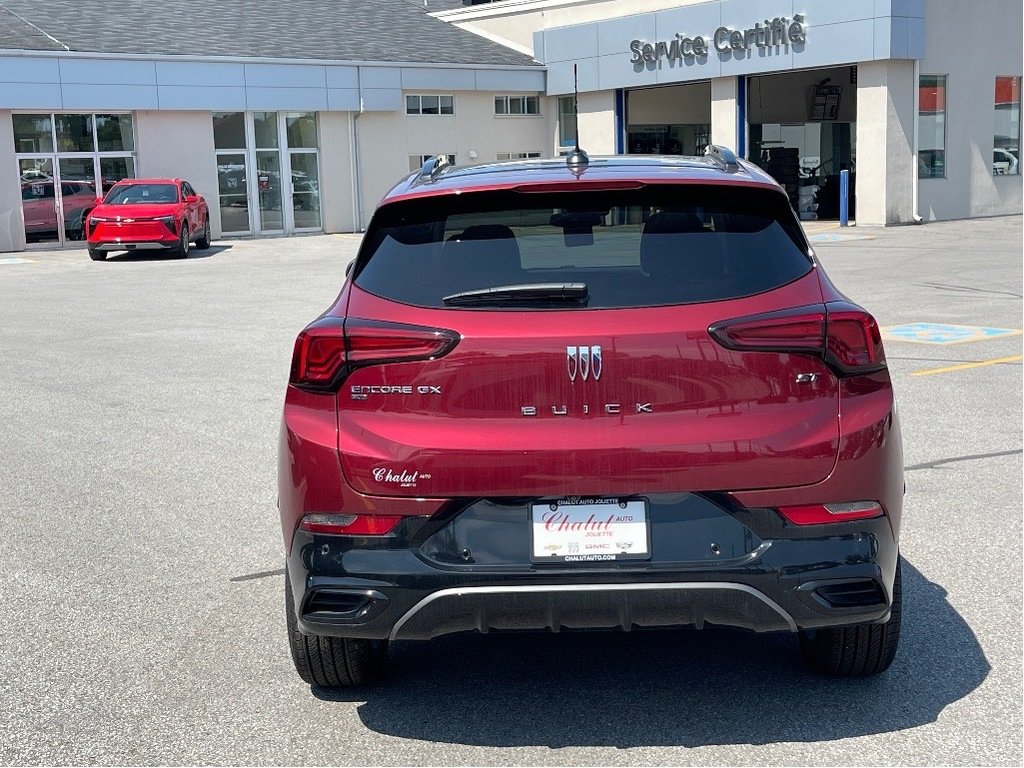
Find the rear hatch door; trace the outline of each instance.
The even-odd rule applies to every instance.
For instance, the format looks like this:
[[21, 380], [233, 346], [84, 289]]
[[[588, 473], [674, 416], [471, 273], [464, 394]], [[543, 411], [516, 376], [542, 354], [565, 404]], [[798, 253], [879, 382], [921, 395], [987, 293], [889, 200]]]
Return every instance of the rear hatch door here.
[[339, 449], [345, 477], [356, 490], [375, 495], [454, 497], [596, 496], [767, 488], [816, 483], [827, 476], [835, 463], [839, 436], [839, 381], [818, 357], [793, 352], [732, 350], [715, 341], [707, 329], [723, 321], [789, 307], [821, 307], [820, 289], [799, 230], [781, 195], [773, 191], [662, 188], [646, 191], [589, 193], [577, 196], [479, 192], [459, 201], [413, 200], [380, 211], [364, 242], [347, 308], [346, 331], [356, 337], [369, 320], [451, 332], [458, 341], [448, 354], [435, 359], [376, 363], [353, 369], [338, 391]]

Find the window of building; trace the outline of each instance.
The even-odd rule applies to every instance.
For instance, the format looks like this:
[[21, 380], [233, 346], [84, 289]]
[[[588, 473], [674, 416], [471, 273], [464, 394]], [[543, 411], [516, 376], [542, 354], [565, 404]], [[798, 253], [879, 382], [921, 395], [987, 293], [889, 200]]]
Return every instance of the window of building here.
[[919, 82], [919, 145], [918, 160], [919, 178], [946, 178], [945, 155], [946, 129], [946, 75], [921, 75]]
[[52, 118], [51, 114], [13, 114], [13, 121], [15, 144], [15, 151], [19, 153], [53, 153]]
[[412, 115], [454, 115], [454, 95], [406, 95], [406, 113]]
[[494, 97], [494, 105], [495, 115], [540, 115], [539, 101], [539, 97], [535, 96], [520, 96], [500, 95]]
[[96, 114], [95, 123], [97, 142], [99, 152], [129, 152], [134, 150], [133, 125], [131, 115], [125, 114]]
[[58, 152], [95, 152], [94, 133], [94, 119], [92, 114], [59, 114], [55, 116], [57, 145]]
[[285, 115], [288, 148], [309, 148], [314, 149], [318, 147], [316, 118], [315, 113], [296, 113]]
[[1020, 174], [1021, 99], [1020, 94], [1021, 76], [998, 76], [995, 81], [995, 108], [992, 175], [1016, 175]]
[[558, 115], [559, 147], [566, 151], [575, 146], [577, 125], [577, 118], [575, 100], [575, 96], [565, 96], [558, 99]]
[[[25, 208], [25, 234], [28, 242], [63, 242], [84, 239], [84, 215], [93, 206], [97, 196], [101, 196], [118, 181], [135, 176], [133, 115], [126, 113], [46, 113], [46, 114], [12, 114], [14, 144]], [[42, 198], [48, 198], [51, 202], [40, 205]]]
[[532, 151], [530, 152], [517, 152], [497, 153], [496, 158], [499, 161], [503, 161], [523, 159], [540, 158], [542, 153], [538, 151]]
[[257, 149], [274, 150], [279, 149], [278, 120], [278, 112], [254, 112], [253, 115], [255, 144]]
[[213, 113], [213, 119], [218, 175], [218, 192], [222, 232], [229, 235], [309, 231], [322, 229], [317, 117], [315, 112], [259, 112]]
[[242, 149], [246, 148], [245, 117], [244, 112], [228, 112], [224, 113], [213, 113], [213, 121], [215, 148], [219, 150], [225, 149]]
[[[431, 154], [425, 154], [409, 155], [409, 168], [410, 172], [415, 172], [421, 170], [423, 165], [430, 159], [436, 156], [436, 153]], [[455, 163], [455, 154], [446, 154], [449, 164], [454, 165]]]
[[247, 186], [247, 145], [245, 112], [228, 112], [224, 113], [213, 113], [213, 125], [218, 176], [218, 193], [222, 231], [224, 235], [247, 234], [251, 232], [249, 196]]

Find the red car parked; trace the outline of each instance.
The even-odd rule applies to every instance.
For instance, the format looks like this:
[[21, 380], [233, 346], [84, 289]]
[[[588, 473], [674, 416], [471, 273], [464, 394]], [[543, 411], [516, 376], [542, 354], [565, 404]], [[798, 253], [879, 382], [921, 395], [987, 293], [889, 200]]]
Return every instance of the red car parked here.
[[103, 260], [109, 252], [116, 251], [165, 250], [180, 258], [187, 258], [192, 241], [200, 250], [210, 246], [210, 227], [208, 206], [204, 198], [196, 193], [188, 182], [180, 179], [126, 179], [114, 185], [99, 204], [86, 216], [86, 236], [89, 254], [93, 260]]
[[[26, 237], [29, 243], [58, 238], [58, 221], [54, 190], [55, 181], [47, 178], [24, 181], [21, 186], [23, 211]], [[94, 185], [83, 181], [71, 180], [60, 183], [61, 201], [64, 212], [65, 237], [70, 240], [83, 240], [84, 218], [96, 204], [96, 194]]]
[[391, 640], [421, 640], [460, 631], [729, 626], [796, 633], [810, 667], [829, 676], [872, 675], [887, 669], [897, 651], [902, 601], [898, 545], [904, 488], [900, 431], [880, 333], [874, 317], [838, 292], [818, 264], [782, 188], [764, 172], [721, 147], [702, 157], [572, 157], [460, 168], [435, 159], [394, 188], [377, 208], [340, 295], [296, 340], [280, 435], [279, 507], [287, 559], [285, 599], [293, 662], [304, 681], [323, 686], [364, 685], [381, 674]]

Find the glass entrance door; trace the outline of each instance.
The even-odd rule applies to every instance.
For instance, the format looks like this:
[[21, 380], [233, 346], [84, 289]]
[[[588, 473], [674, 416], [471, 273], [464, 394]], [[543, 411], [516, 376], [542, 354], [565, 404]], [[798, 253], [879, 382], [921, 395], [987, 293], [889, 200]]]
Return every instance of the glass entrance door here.
[[246, 154], [242, 153], [217, 153], [217, 159], [219, 198], [222, 231], [227, 235], [250, 234], [251, 230], [247, 176]]
[[284, 230], [284, 225], [282, 201], [282, 179], [280, 169], [280, 154], [278, 150], [256, 150], [257, 174], [257, 190], [259, 202], [260, 228], [260, 233], [275, 232], [280, 232]]
[[61, 242], [58, 224], [54, 161], [52, 157], [35, 157], [18, 159], [26, 242], [33, 243]]
[[294, 225], [293, 229], [297, 231], [316, 231], [321, 229], [320, 196], [318, 164], [318, 153], [306, 151], [289, 151], [291, 185], [291, 207]]
[[59, 186], [57, 197], [58, 209], [58, 223], [63, 227], [63, 241], [80, 241], [84, 239], [84, 220], [86, 215], [95, 205], [98, 187], [94, 157], [57, 157]]
[[217, 155], [222, 232], [226, 235], [314, 232], [322, 230], [317, 122], [315, 113], [260, 112], [213, 113], [214, 140]]
[[98, 189], [94, 157], [55, 157], [18, 158], [26, 239], [28, 243], [61, 243], [84, 240], [84, 217], [95, 205]]

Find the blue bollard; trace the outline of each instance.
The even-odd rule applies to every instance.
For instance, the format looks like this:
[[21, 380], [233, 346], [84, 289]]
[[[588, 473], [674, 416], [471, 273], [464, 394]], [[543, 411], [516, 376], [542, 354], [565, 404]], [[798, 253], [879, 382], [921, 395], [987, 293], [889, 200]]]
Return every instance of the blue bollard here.
[[849, 224], [849, 170], [840, 170], [840, 177], [839, 203], [840, 217], [840, 227], [847, 227]]

